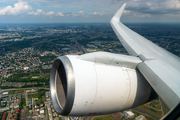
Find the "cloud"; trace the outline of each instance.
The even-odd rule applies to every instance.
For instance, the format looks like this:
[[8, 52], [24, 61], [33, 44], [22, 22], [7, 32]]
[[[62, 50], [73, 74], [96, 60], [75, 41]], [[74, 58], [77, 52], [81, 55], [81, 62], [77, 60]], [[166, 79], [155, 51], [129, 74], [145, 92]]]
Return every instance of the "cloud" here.
[[94, 15], [97, 15], [101, 12], [93, 12], [95, 13], [91, 13]]
[[130, 1], [127, 5], [126, 10], [132, 11], [140, 13], [150, 14], [153, 15], [157, 15], [162, 14], [160, 15], [169, 14], [180, 14], [180, 0], [162, 0], [164, 1], [158, 0], [160, 1], [154, 0], [150, 1], [144, 0], [145, 1], [135, 2], [132, 3]]
[[14, 7], [10, 6], [4, 7], [5, 8], [0, 8], [0, 15], [17, 15], [25, 12], [31, 9], [31, 7], [26, 3], [28, 2], [23, 2], [19, 1], [19, 2], [14, 4]]
[[63, 16], [65, 15], [61, 12], [59, 12], [55, 15], [59, 16]]
[[82, 11], [77, 12], [81, 14], [84, 12]]
[[123, 12], [124, 14], [128, 14], [132, 11], [126, 10], [124, 10]]
[[65, 7], [80, 7], [87, 6], [92, 4], [94, 0], [93, 1], [81, 0], [21, 0], [24, 1], [29, 2], [35, 4], [42, 4], [43, 2], [43, 7], [54, 7], [58, 8]]
[[36, 12], [30, 12], [27, 14], [38, 15], [45, 14], [45, 12], [43, 10], [39, 9], [38, 8]]
[[[124, 19], [137, 20], [147, 17], [147, 19], [151, 21], [152, 20], [157, 20], [157, 16], [159, 18], [164, 18], [168, 16], [177, 17], [177, 19], [180, 15], [180, 0], [150, 0], [152, 1], [146, 0], [94, 0], [90, 1], [84, 0], [21, 0], [18, 2], [14, 4], [14, 0], [0, 0], [1, 5], [0, 11], [0, 15], [20, 15], [18, 16], [13, 16], [16, 17], [21, 17], [22, 19], [22, 16], [28, 17], [34, 19], [35, 17], [33, 16], [46, 16], [46, 18], [54, 17], [53, 18], [55, 19], [50, 19], [51, 21], [58, 19], [58, 21], [60, 16], [64, 16], [62, 20], [68, 19], [69, 21], [74, 19], [69, 19], [69, 17], [72, 18], [77, 18], [77, 20], [80, 18], [84, 18], [80, 20], [83, 20], [90, 21], [90, 20], [94, 21], [98, 20], [96, 19], [97, 17], [99, 21], [109, 21], [116, 11], [120, 8], [123, 3], [127, 3], [127, 5], [124, 12]], [[29, 11], [32, 7], [33, 11]], [[13, 5], [6, 5], [10, 3]], [[87, 20], [85, 16], [89, 18]], [[2, 16], [5, 17], [9, 17], [7, 16]], [[137, 19], [132, 19], [132, 18], [136, 18]], [[37, 19], [41, 19], [40, 17]], [[2, 6], [5, 5], [4, 7]], [[76, 12], [73, 11], [78, 11]]]
[[54, 11], [50, 11], [45, 14], [48, 16], [50, 16], [55, 14], [55, 12]]
[[105, 15], [107, 13], [103, 12], [95, 12], [90, 14], [94, 15]]
[[58, 16], [69, 16], [73, 13], [71, 12], [59, 12], [55, 15]]
[[64, 15], [69, 16], [73, 13], [71, 12], [62, 12]]
[[141, 17], [151, 17], [151, 15], [149, 14], [144, 14], [138, 15], [140, 14], [134, 14], [134, 16]]
[[82, 16], [83, 15], [83, 11], [79, 11], [78, 13], [74, 13], [73, 16]]
[[[123, 12], [126, 14], [132, 13], [131, 15], [135, 14], [133, 13], [137, 13], [150, 14], [151, 16], [155, 15], [164, 14], [180, 14], [180, 0], [150, 0], [152, 1], [146, 0], [94, 0], [90, 1], [82, 0], [50, 0], [52, 1], [46, 0], [20, 0], [23, 1], [27, 1], [23, 3], [29, 2], [28, 3], [38, 4], [39, 6], [43, 5], [43, 7], [47, 7], [52, 8], [52, 11], [54, 10], [54, 7], [63, 7], [77, 9], [83, 7], [83, 8], [85, 7], [92, 10], [96, 11], [99, 10], [98, 12], [91, 14], [94, 15], [100, 15], [104, 15], [106, 14], [101, 12], [104, 11], [109, 14], [111, 11], [112, 15], [123, 3], [127, 3], [126, 10]], [[55, 15], [60, 16], [69, 16], [70, 14], [65, 15], [62, 11], [61, 14], [58, 15], [58, 13]], [[80, 13], [75, 13], [71, 15], [77, 16], [80, 16]], [[82, 11], [82, 12], [86, 12], [84, 8]], [[51, 14], [52, 16], [53, 14], [52, 12], [47, 15]], [[1, 12], [1, 16], [2, 14], [4, 12]]]
[[55, 12], [54, 11], [50, 11], [46, 13], [42, 10], [41, 9], [37, 9], [37, 11], [35, 12], [28, 12], [28, 14], [35, 15], [44, 15], [51, 16], [55, 14]]

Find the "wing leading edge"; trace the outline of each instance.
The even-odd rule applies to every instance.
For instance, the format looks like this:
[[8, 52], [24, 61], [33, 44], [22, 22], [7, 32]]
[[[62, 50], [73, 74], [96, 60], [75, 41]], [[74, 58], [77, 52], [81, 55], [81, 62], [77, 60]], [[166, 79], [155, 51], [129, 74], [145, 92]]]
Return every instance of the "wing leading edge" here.
[[180, 83], [180, 59], [179, 57], [174, 55], [166, 50], [158, 46], [140, 35], [126, 27], [125, 25], [120, 22], [120, 19], [126, 5], [127, 4], [123, 4], [122, 6], [116, 13], [111, 20], [110, 23], [114, 31], [121, 42], [122, 44], [130, 55], [139, 57], [142, 61], [137, 67], [141, 72], [162, 100], [167, 106], [170, 109], [174, 108], [180, 101], [180, 87], [179, 89]]

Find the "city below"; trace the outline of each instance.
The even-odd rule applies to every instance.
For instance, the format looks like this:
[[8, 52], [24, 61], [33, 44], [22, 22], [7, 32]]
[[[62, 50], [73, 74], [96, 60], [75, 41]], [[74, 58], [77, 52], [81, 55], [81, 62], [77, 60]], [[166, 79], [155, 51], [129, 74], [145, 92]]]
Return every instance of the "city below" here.
[[[163, 105], [160, 99], [158, 98], [143, 105], [135, 108], [108, 115], [85, 117], [65, 117], [57, 114], [54, 110], [51, 101], [49, 87], [49, 83], [50, 71], [53, 63], [56, 58], [63, 55], [80, 55], [93, 52], [103, 51], [120, 54], [128, 54], [116, 36], [109, 23], [72, 23], [70, 24], [0, 24], [0, 100], [0, 119], [5, 120], [14, 120], [18, 119], [25, 120], [64, 120], [122, 120], [130, 119], [143, 120], [152, 120], [160, 119], [168, 111], [163, 111], [162, 107]], [[170, 52], [180, 57], [180, 24], [159, 24], [155, 23], [137, 24], [132, 24], [125, 24], [125, 25], [139, 34]]]

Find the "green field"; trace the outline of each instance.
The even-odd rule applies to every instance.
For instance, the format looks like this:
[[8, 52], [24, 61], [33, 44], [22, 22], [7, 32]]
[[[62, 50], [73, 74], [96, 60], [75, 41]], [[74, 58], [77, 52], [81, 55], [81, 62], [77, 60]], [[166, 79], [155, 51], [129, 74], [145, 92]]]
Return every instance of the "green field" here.
[[33, 76], [32, 79], [36, 79], [40, 77], [38, 76]]
[[149, 107], [146, 105], [142, 105], [139, 107], [141, 107], [152, 112], [153, 113], [160, 116], [164, 116], [162, 114], [162, 111], [159, 111]]
[[9, 94], [10, 95], [21, 93], [24, 93], [24, 90], [17, 90], [15, 91], [10, 91]]
[[[142, 114], [140, 114], [140, 113], [133, 110], [133, 113], [135, 113], [135, 117], [131, 119], [134, 120], [134, 118]], [[144, 115], [146, 119], [147, 120], [154, 120], [154, 119], [145, 115]]]
[[107, 116], [97, 117], [92, 117], [91, 120], [93, 119], [94, 120], [115, 120], [109, 115], [105, 115]]

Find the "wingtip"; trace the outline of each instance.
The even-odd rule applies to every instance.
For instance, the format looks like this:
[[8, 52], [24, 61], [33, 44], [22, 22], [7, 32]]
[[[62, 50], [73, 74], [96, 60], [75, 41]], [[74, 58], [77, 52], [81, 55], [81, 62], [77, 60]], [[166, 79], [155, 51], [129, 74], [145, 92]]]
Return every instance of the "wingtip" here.
[[115, 19], [120, 20], [122, 14], [126, 6], [126, 3], [124, 3], [121, 7], [115, 14], [112, 19]]

